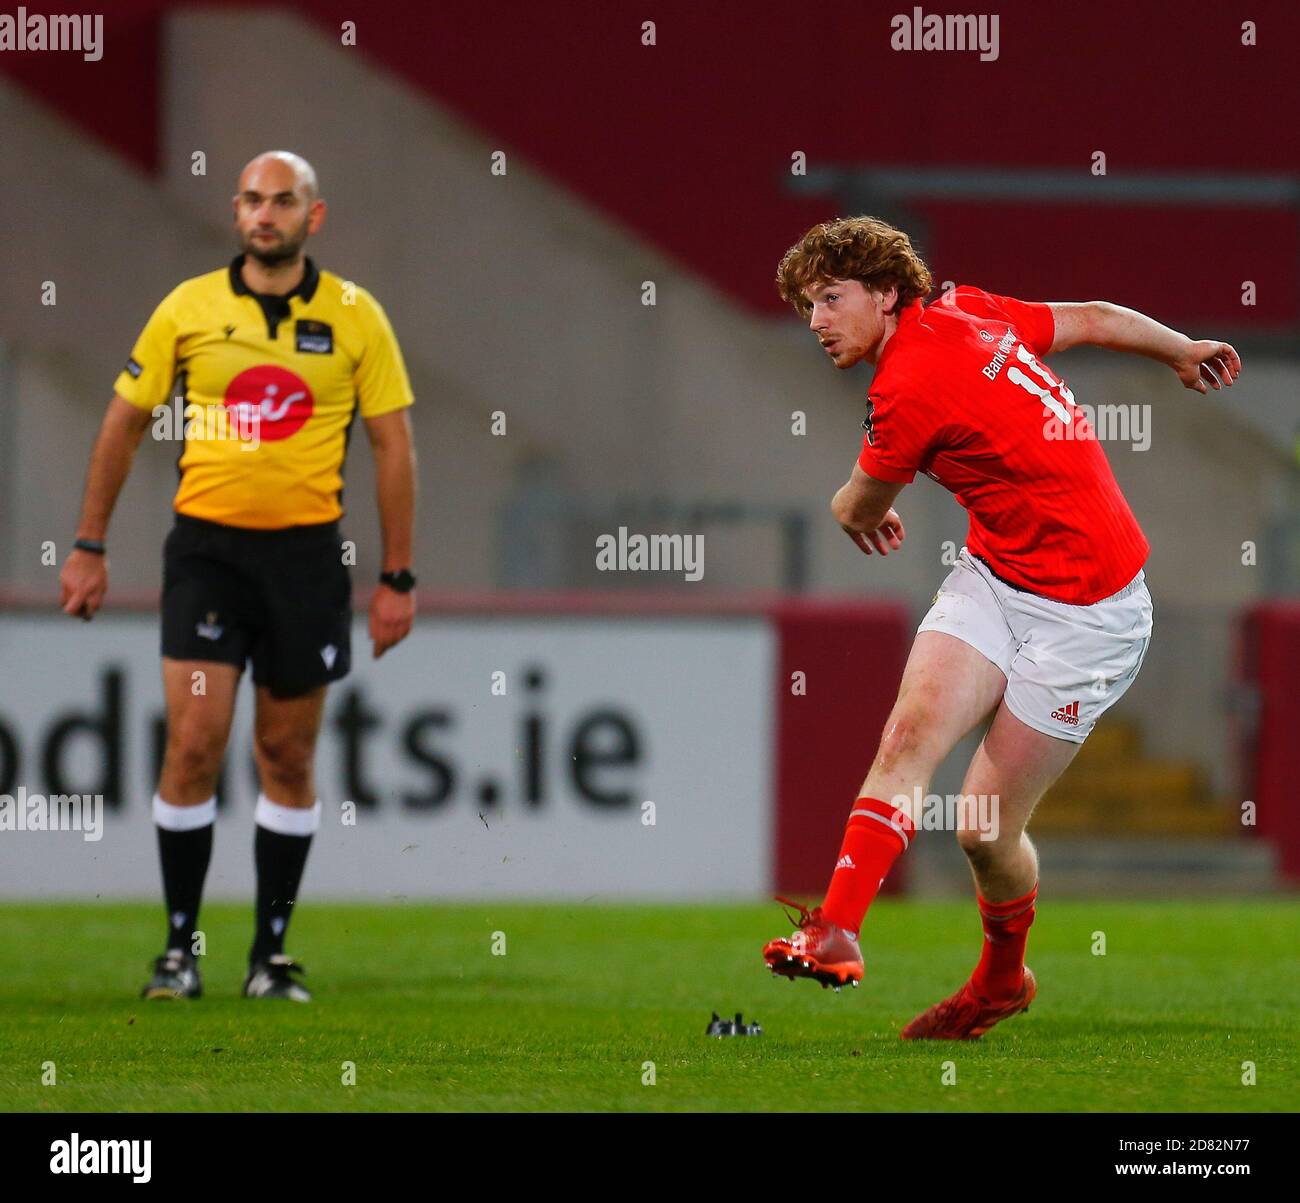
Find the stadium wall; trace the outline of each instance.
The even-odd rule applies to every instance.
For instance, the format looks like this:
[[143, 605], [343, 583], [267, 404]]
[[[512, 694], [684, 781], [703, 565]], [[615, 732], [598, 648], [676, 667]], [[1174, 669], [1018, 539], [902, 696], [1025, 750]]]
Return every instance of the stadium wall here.
[[1262, 604], [1245, 615], [1237, 630], [1236, 663], [1239, 683], [1246, 687], [1253, 702], [1248, 711], [1249, 719], [1238, 727], [1243, 762], [1248, 766], [1246, 803], [1254, 807], [1249, 819], [1260, 835], [1273, 840], [1279, 849], [1279, 875], [1293, 888], [1300, 888], [1300, 789], [1300, 744], [1295, 737], [1295, 682], [1300, 676], [1300, 604], [1292, 600]]

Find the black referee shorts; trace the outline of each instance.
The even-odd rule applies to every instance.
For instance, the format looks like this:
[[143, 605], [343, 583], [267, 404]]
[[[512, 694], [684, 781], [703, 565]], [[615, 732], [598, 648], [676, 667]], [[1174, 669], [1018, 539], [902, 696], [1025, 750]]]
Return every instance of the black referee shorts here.
[[269, 687], [275, 697], [293, 697], [348, 675], [350, 665], [351, 579], [343, 560], [338, 522], [265, 531], [237, 528], [178, 514], [174, 528], [165, 539], [162, 603], [162, 655], [167, 658], [222, 662], [242, 669], [251, 656], [255, 684]]

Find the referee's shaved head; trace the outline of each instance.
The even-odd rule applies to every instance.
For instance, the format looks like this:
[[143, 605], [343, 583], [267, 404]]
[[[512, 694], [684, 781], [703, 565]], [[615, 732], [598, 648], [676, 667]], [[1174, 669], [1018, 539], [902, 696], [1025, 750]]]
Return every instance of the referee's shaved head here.
[[324, 218], [326, 204], [320, 199], [316, 171], [304, 158], [290, 151], [275, 150], [262, 153], [251, 160], [241, 172], [234, 201], [235, 222], [245, 253], [268, 269], [280, 269], [298, 263], [307, 238], [318, 230]]
[[241, 173], [239, 183], [240, 192], [244, 189], [245, 181], [254, 175], [261, 176], [268, 168], [283, 179], [285, 171], [293, 176], [293, 188], [303, 188], [305, 199], [310, 203], [320, 198], [316, 173], [310, 163], [292, 151], [274, 150], [261, 153], [249, 162]]

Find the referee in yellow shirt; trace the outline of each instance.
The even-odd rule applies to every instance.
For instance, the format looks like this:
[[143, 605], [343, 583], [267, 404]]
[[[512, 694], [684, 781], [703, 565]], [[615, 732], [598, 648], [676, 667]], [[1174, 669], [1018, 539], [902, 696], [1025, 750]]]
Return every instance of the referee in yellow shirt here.
[[255, 810], [256, 923], [244, 995], [309, 1001], [299, 965], [284, 953], [284, 937], [322, 807], [314, 792], [313, 762], [326, 688], [350, 671], [350, 580], [340, 536], [342, 467], [353, 418], [362, 417], [375, 457], [384, 569], [370, 607], [369, 630], [376, 658], [408, 635], [413, 619], [412, 533], [416, 484], [408, 407], [414, 401], [400, 350], [381, 306], [364, 290], [320, 269], [302, 252], [326, 216], [313, 168], [297, 155], [277, 151], [259, 155], [242, 172], [234, 202], [235, 225], [244, 251], [228, 267], [183, 282], [154, 310], [119, 378], [91, 456], [76, 543], [61, 572], [63, 610], [90, 619], [108, 590], [105, 537], [114, 504], [155, 407], [167, 404], [178, 376], [184, 381], [186, 424], [174, 527], [165, 541], [161, 625], [168, 740], [154, 805], [168, 924], [167, 945], [143, 994], [148, 998], [200, 997], [202, 986], [192, 947], [216, 814], [215, 788], [228, 737], [240, 673], [250, 659], [256, 691], [255, 758], [261, 787]]

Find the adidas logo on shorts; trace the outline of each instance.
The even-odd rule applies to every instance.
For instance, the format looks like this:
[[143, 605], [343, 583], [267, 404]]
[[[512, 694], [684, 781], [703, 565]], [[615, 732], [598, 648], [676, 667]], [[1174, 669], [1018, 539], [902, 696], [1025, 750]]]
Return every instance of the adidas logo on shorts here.
[[1062, 708], [1051, 712], [1051, 718], [1069, 725], [1079, 725], [1079, 702], [1075, 701]]
[[836, 869], [844, 868], [855, 869], [856, 867], [850, 856], [847, 854], [839, 858], [836, 864]]

